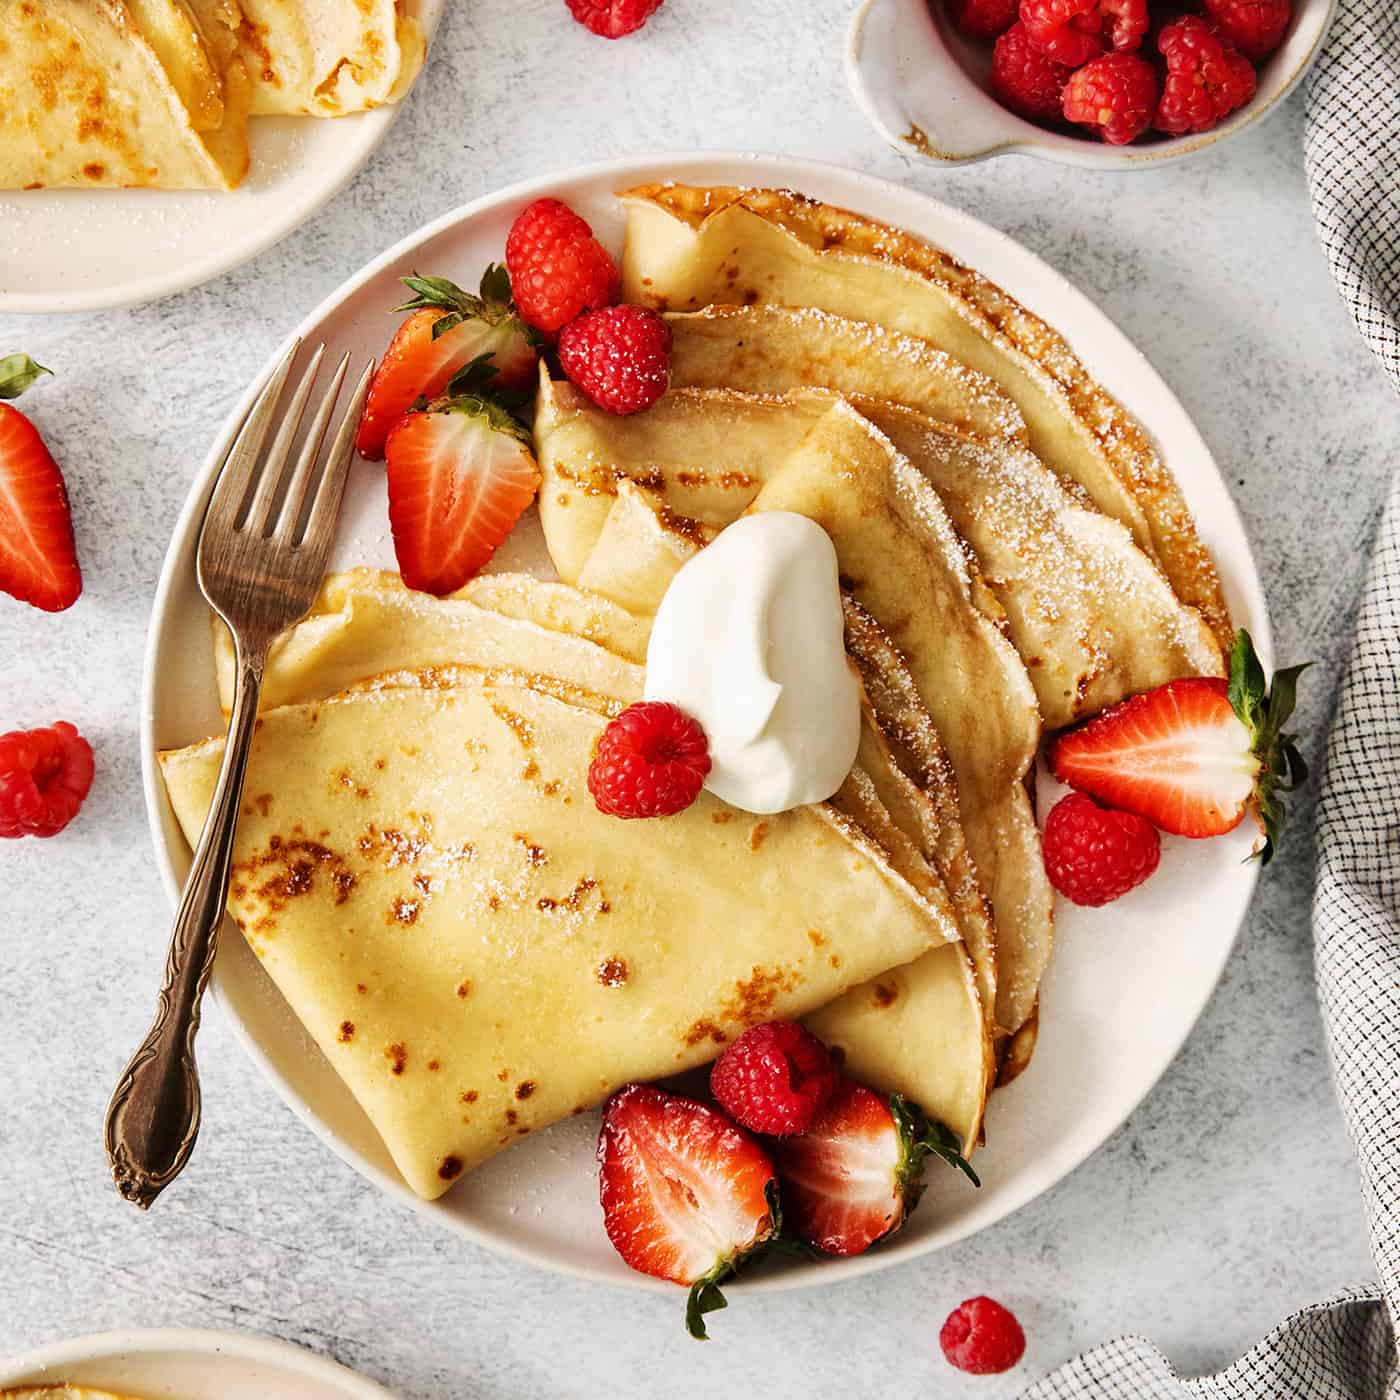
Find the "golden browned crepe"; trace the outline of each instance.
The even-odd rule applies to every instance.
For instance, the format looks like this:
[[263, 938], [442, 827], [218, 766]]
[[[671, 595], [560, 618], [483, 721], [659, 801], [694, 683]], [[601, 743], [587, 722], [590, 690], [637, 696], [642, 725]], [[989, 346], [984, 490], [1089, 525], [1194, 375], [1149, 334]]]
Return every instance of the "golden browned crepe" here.
[[939, 249], [901, 230], [788, 191], [656, 184], [627, 190], [628, 229], [623, 262], [624, 297], [665, 310], [688, 311], [714, 304], [775, 303], [817, 308], [921, 337], [1000, 386], [1023, 414], [1034, 452], [1107, 515], [1127, 526], [1139, 546], [1157, 558], [1181, 601], [1200, 612], [1227, 649], [1232, 632], [1216, 572], [1178, 487], [1140, 424], [1091, 376], [1061, 335], [994, 284]]
[[754, 393], [782, 393], [814, 384], [844, 393], [921, 470], [937, 491], [960, 537], [975, 553], [983, 577], [1004, 611], [1009, 635], [1029, 670], [1047, 728], [1060, 728], [1123, 698], [1184, 675], [1224, 675], [1221, 648], [1199, 613], [1179, 602], [1154, 560], [1136, 546], [1128, 530], [1074, 496], [1027, 447], [1021, 415], [996, 387], [917, 338], [805, 308], [763, 306], [718, 308], [668, 317], [673, 333], [672, 384], [678, 387], [731, 388]]
[[[599, 814], [585, 787], [589, 754], [614, 702], [555, 697], [532, 680], [459, 668], [447, 674], [401, 675], [371, 689], [265, 712], [253, 741], [230, 887], [229, 909], [257, 956], [375, 1124], [405, 1179], [423, 1197], [436, 1197], [463, 1173], [531, 1131], [591, 1106], [628, 1080], [657, 1078], [707, 1061], [733, 1034], [758, 1021], [803, 1015], [928, 950], [944, 933], [939, 916], [851, 821], [819, 806], [755, 820], [707, 795], [668, 820], [635, 824]], [[192, 842], [203, 824], [222, 755], [221, 738], [160, 757], [175, 814]]]
[[696, 390], [673, 390], [648, 412], [621, 419], [596, 409], [568, 385], [543, 382], [537, 402], [535, 442], [544, 479], [539, 505], [550, 554], [562, 577], [640, 612], [652, 612], [681, 563], [744, 511], [776, 509], [802, 513], [822, 524], [834, 541], [844, 585], [889, 635], [907, 665], [918, 704], [930, 715], [956, 773], [962, 824], [978, 875], [992, 905], [998, 951], [995, 1023], [1001, 1033], [1015, 1032], [1029, 1015], [1050, 950], [1053, 902], [1025, 787], [1041, 730], [1035, 694], [1025, 668], [1000, 630], [1000, 606], [971, 567], [934, 490], [890, 442], [844, 400], [816, 389], [779, 398]]
[[[451, 598], [437, 599], [407, 590], [397, 575], [364, 569], [328, 577], [311, 615], [279, 642], [268, 662], [263, 695], [271, 704], [307, 703], [351, 685], [448, 684], [465, 669], [493, 675], [528, 673], [534, 687], [587, 706], [607, 699], [617, 709], [641, 697], [647, 624], [599, 597], [520, 574], [482, 576]], [[895, 979], [891, 973], [846, 994], [821, 1013], [822, 1035], [849, 1054], [852, 1071], [871, 1083], [904, 1093], [956, 1131], [970, 1150], [977, 1139], [990, 1070], [989, 1042], [980, 996], [963, 949], [955, 946]], [[830, 806], [856, 825], [887, 864], [929, 904], [940, 938], [954, 942], [962, 931], [989, 1006], [995, 987], [988, 921], [951, 795], [939, 807], [901, 772], [868, 713], [856, 767]], [[215, 623], [219, 688], [226, 701], [232, 691], [233, 659], [225, 628]], [[869, 618], [852, 623], [868, 665], [879, 633]], [[882, 1022], [909, 1021], [897, 1037], [878, 1033]], [[732, 819], [760, 831], [753, 818], [735, 811]], [[982, 920], [967, 939], [969, 909]]]
[[246, 128], [248, 94], [241, 65], [232, 52], [230, 30], [218, 25], [215, 7], [201, 1], [194, 10], [176, 0], [0, 0], [0, 188], [133, 186], [178, 189], [230, 189], [242, 179], [248, 163]]
[[245, 17], [240, 32], [245, 60], [254, 77], [253, 111], [260, 114], [337, 117], [395, 102], [413, 82], [425, 56], [425, 38], [413, 7], [404, 0], [238, 0]]

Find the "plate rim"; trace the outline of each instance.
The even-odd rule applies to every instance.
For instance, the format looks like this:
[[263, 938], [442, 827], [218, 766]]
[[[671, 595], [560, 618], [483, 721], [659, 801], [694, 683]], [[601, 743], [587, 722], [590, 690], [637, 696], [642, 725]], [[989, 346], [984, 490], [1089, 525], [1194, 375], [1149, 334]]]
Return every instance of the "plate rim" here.
[[0, 1359], [0, 1386], [27, 1383], [32, 1372], [131, 1355], [152, 1355], [181, 1351], [234, 1356], [275, 1366], [337, 1385], [350, 1400], [393, 1400], [393, 1392], [335, 1360], [273, 1335], [207, 1328], [164, 1327], [115, 1330], [67, 1338], [30, 1348], [13, 1356]]
[[[366, 141], [361, 152], [345, 169], [329, 181], [309, 187], [303, 199], [290, 201], [289, 207], [297, 212], [270, 220], [255, 232], [246, 246], [240, 245], [231, 256], [218, 245], [203, 261], [185, 264], [167, 274], [147, 274], [99, 289], [50, 292], [0, 291], [0, 314], [35, 316], [94, 312], [137, 308], [200, 287], [262, 255], [314, 218], [354, 180], [373, 159], [412, 97], [422, 76], [422, 68], [407, 92], [394, 102], [339, 118], [293, 117], [274, 120], [334, 121], [355, 123]], [[417, 15], [426, 39], [423, 69], [431, 60], [433, 43], [447, 0], [417, 0]], [[216, 199], [228, 191], [137, 191], [151, 196], [172, 195]], [[53, 189], [37, 192], [65, 197], [102, 198], [103, 190]], [[1, 192], [20, 198], [26, 191]]]
[[[140, 734], [143, 796], [158, 870], [173, 908], [181, 895], [161, 822], [168, 804], [156, 759], [154, 699], [164, 620], [181, 558], [191, 555], [193, 536], [218, 467], [267, 376], [295, 337], [306, 338], [322, 320], [419, 245], [498, 206], [550, 193], [564, 182], [628, 179], [664, 165], [678, 181], [697, 168], [724, 166], [753, 177], [744, 181], [800, 189], [803, 181], [840, 182], [933, 207], [939, 218], [1026, 261], [1086, 318], [1126, 346], [1163, 399], [1163, 411], [1173, 410], [1201, 447], [1204, 462], [1219, 484], [1227, 523], [1243, 540], [1248, 568], [1236, 581], [1248, 604], [1256, 647], [1266, 666], [1272, 662], [1272, 633], [1265, 594], [1243, 519], [1214, 457], [1180, 400], [1133, 340], [1099, 306], [1053, 266], [1010, 235], [921, 190], [831, 162], [772, 153], [720, 150], [642, 153], [553, 170], [487, 192], [422, 225], [359, 268], [317, 304], [270, 354], [268, 361], [230, 411], [195, 478], [174, 527], [153, 600], [142, 674]], [[981, 1220], [975, 1210], [933, 1239], [909, 1239], [824, 1267], [799, 1266], [773, 1275], [741, 1276], [725, 1286], [732, 1291], [776, 1293], [849, 1281], [945, 1249], [1010, 1217], [1074, 1172], [1128, 1120], [1173, 1064], [1215, 991], [1245, 923], [1258, 881], [1257, 861], [1241, 887], [1238, 913], [1199, 997], [1155, 1072], [1111, 1128], [1071, 1157], [1052, 1180], [1040, 1181], [1032, 1171], [1007, 1188], [994, 1219]], [[465, 1239], [496, 1254], [577, 1279], [670, 1294], [673, 1284], [636, 1273], [620, 1275], [542, 1254], [417, 1197], [403, 1181], [379, 1169], [329, 1129], [291, 1085], [224, 998], [217, 960], [209, 988], [235, 1037], [297, 1118], [353, 1169], [389, 1195]]]

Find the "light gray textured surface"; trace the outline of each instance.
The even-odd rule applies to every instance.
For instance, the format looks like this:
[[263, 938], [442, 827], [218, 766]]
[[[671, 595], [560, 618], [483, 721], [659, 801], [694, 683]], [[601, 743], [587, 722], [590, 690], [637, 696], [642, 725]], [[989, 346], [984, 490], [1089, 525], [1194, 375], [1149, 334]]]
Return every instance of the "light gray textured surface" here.
[[[414, 1400], [454, 1397], [868, 1394], [897, 1387], [924, 1395], [1002, 1397], [1081, 1347], [1123, 1329], [1148, 1331], [1187, 1372], [1231, 1358], [1291, 1309], [1371, 1276], [1353, 1160], [1333, 1098], [1312, 990], [1307, 919], [1311, 822], [1303, 818], [1266, 881], [1224, 980], [1188, 1045], [1155, 1092], [1104, 1149], [1051, 1193], [979, 1238], [912, 1265], [828, 1290], [737, 1300], [701, 1348], [683, 1337], [677, 1300], [599, 1289], [524, 1268], [463, 1245], [382, 1198], [313, 1140], [256, 1074], [213, 1011], [200, 1042], [207, 1108], [201, 1146], [184, 1178], [148, 1218], [115, 1198], [99, 1140], [102, 1110], [117, 1071], [146, 1026], [169, 918], [145, 835], [136, 735], [141, 654], [160, 559], [191, 476], [223, 414], [288, 327], [371, 255], [434, 215], [510, 180], [597, 158], [693, 147], [759, 149], [830, 159], [914, 185], [1009, 231], [1070, 277], [1138, 341], [1195, 418], [1233, 488], [1261, 563], [1281, 658], [1315, 657], [1300, 718], [1317, 755], [1369, 535], [1400, 445], [1396, 402], [1336, 299], [1313, 234], [1300, 163], [1300, 103], [1203, 159], [1145, 174], [1100, 176], [1013, 159], [942, 173], [883, 149], [849, 103], [839, 69], [849, 0], [670, 0], [642, 36], [611, 46], [573, 26], [559, 0], [456, 0], [410, 107], [376, 160], [318, 219], [259, 260], [204, 288], [147, 308], [87, 318], [0, 319], [0, 352], [23, 347], [61, 373], [28, 403], [68, 472], [88, 590], [72, 612], [52, 618], [0, 599], [0, 730], [71, 718], [95, 744], [99, 777], [81, 819], [55, 843], [5, 843], [0, 851], [0, 1020], [8, 1063], [0, 1122], [0, 1355], [69, 1334], [137, 1324], [231, 1326], [276, 1334], [338, 1357]], [[1016, 1309], [1031, 1341], [1026, 1364], [1006, 1379], [973, 1381], [948, 1370], [937, 1351], [937, 1326], [959, 1299], [985, 1290]]]

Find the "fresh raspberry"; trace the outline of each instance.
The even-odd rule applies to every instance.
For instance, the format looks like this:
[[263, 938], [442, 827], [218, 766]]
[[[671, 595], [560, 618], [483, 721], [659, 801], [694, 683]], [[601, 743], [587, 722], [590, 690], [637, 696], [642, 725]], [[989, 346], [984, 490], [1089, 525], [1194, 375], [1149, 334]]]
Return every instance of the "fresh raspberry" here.
[[651, 16], [660, 6], [663, 0], [566, 0], [570, 13], [593, 34], [612, 39], [624, 37], [643, 27]]
[[1135, 54], [1113, 52], [1094, 59], [1073, 73], [1066, 84], [1063, 95], [1063, 112], [1067, 120], [1096, 130], [1105, 142], [1116, 145], [1128, 144], [1150, 126], [1158, 98], [1157, 78], [1151, 64]]
[[992, 88], [1003, 104], [1027, 119], [1043, 124], [1058, 124], [1062, 118], [1062, 90], [1073, 69], [1054, 60], [1031, 43], [1023, 23], [1018, 22], [998, 38], [993, 50], [991, 80]]
[[939, 1334], [940, 1344], [948, 1363], [972, 1375], [1003, 1373], [1017, 1364], [1026, 1349], [1024, 1332], [1014, 1315], [1001, 1304], [985, 1295], [963, 1301], [946, 1319]]
[[1157, 129], [1175, 135], [1209, 130], [1255, 95], [1256, 75], [1248, 59], [1220, 36], [1200, 16], [1186, 15], [1167, 24], [1158, 35], [1157, 46], [1166, 59], [1167, 72], [1154, 122]]
[[664, 318], [651, 309], [623, 304], [586, 313], [567, 325], [559, 335], [558, 349], [560, 364], [568, 378], [595, 404], [612, 414], [631, 414], [652, 406], [666, 391], [669, 379], [672, 332]]
[[706, 737], [699, 723], [673, 704], [655, 701], [634, 703], [608, 724], [599, 740], [587, 774], [588, 787], [600, 812], [623, 818], [664, 817], [683, 811], [695, 801], [711, 768]]
[[1222, 37], [1255, 62], [1259, 62], [1279, 46], [1292, 18], [1291, 0], [1204, 0], [1204, 9]]
[[1129, 52], [1139, 48], [1149, 26], [1147, 0], [1020, 0], [1020, 16], [1031, 42], [1058, 62], [1077, 68], [1111, 47], [1114, 51]]
[[613, 258], [593, 236], [588, 223], [558, 199], [542, 198], [527, 206], [516, 218], [507, 236], [505, 256], [515, 304], [524, 322], [550, 335], [587, 310], [612, 304], [619, 294], [620, 276]]
[[89, 791], [95, 773], [92, 749], [71, 723], [59, 722], [50, 727], [0, 734], [0, 838], [17, 838], [27, 835], [47, 837], [57, 834], [74, 819]]
[[753, 1132], [782, 1136], [807, 1132], [829, 1102], [841, 1078], [824, 1043], [798, 1023], [779, 1021], [754, 1026], [740, 1035], [713, 1066], [710, 1083], [711, 1093], [730, 1117]]
[[1048, 878], [1056, 890], [1078, 905], [1099, 906], [1118, 898], [1148, 878], [1158, 867], [1161, 842], [1156, 828], [1140, 815], [1104, 808], [1084, 793], [1072, 793], [1058, 802], [1047, 817], [1043, 839], [1043, 857]]
[[980, 40], [991, 40], [1004, 32], [1016, 21], [1018, 0], [949, 0], [948, 8], [951, 19], [957, 29], [969, 38]]

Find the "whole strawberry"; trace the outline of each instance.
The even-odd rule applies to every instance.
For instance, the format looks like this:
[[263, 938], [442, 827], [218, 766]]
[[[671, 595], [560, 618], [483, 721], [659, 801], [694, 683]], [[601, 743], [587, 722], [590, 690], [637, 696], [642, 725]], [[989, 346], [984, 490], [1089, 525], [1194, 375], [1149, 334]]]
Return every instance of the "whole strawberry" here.
[[505, 258], [515, 305], [524, 321], [551, 336], [586, 310], [606, 306], [616, 300], [620, 287], [620, 275], [614, 260], [593, 235], [589, 224], [560, 200], [544, 197], [531, 203], [514, 220], [506, 241]]
[[1048, 878], [1054, 888], [1076, 905], [1095, 907], [1109, 903], [1143, 882], [1156, 870], [1160, 857], [1160, 837], [1151, 822], [1138, 815], [1106, 809], [1082, 793], [1072, 793], [1057, 803], [1048, 816], [1043, 837], [1043, 857]]
[[992, 52], [991, 87], [1004, 105], [1029, 120], [1045, 125], [1058, 125], [1062, 119], [1062, 96], [1064, 87], [1073, 69], [1056, 61], [1032, 43], [1022, 22], [1017, 22], [998, 38]]
[[698, 796], [711, 767], [706, 737], [699, 723], [675, 705], [657, 700], [632, 704], [608, 724], [600, 738], [587, 775], [588, 787], [600, 812], [622, 818], [647, 818], [673, 815], [689, 807]]
[[1256, 63], [1264, 59], [1280, 45], [1291, 21], [1292, 11], [1290, 0], [1204, 0], [1204, 9], [1220, 35]]
[[90, 790], [94, 774], [93, 751], [73, 725], [63, 721], [49, 727], [0, 735], [0, 838], [51, 837], [64, 829], [76, 815]]
[[611, 39], [624, 37], [642, 28], [660, 6], [663, 0], [566, 0], [570, 12], [575, 19], [595, 35]]
[[1255, 70], [1246, 57], [1212, 30], [1206, 21], [1195, 15], [1185, 15], [1164, 26], [1156, 43], [1166, 62], [1167, 72], [1154, 121], [1155, 128], [1173, 135], [1203, 132], [1216, 126], [1223, 118], [1252, 99], [1256, 89]]
[[672, 335], [669, 324], [656, 311], [633, 305], [618, 305], [586, 313], [565, 327], [558, 339], [559, 362], [570, 381], [598, 406], [611, 413], [623, 416], [647, 409], [665, 393], [669, 382]]
[[781, 1136], [808, 1131], [835, 1091], [840, 1076], [825, 1045], [807, 1029], [796, 1022], [769, 1022], [745, 1030], [712, 1067], [710, 1083], [715, 1100], [736, 1121], [753, 1132]]
[[1155, 72], [1149, 62], [1134, 54], [1114, 52], [1095, 58], [1073, 73], [1066, 84], [1063, 95], [1063, 112], [1067, 120], [1094, 130], [1109, 144], [1120, 145], [1131, 142], [1151, 125], [1158, 97], [1158, 86]]

